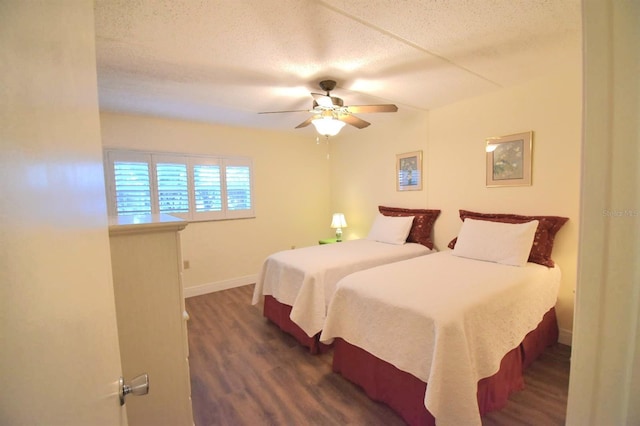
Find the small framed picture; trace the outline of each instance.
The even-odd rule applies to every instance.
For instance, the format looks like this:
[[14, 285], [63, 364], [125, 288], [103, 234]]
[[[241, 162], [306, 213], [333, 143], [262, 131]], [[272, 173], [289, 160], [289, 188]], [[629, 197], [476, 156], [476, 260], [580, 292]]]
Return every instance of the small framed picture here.
[[532, 146], [533, 132], [526, 132], [506, 136], [487, 138], [486, 143], [486, 187], [517, 186], [530, 186], [532, 181], [531, 179], [532, 163]]
[[422, 151], [416, 151], [397, 155], [396, 156], [396, 176], [397, 190], [399, 191], [422, 190]]

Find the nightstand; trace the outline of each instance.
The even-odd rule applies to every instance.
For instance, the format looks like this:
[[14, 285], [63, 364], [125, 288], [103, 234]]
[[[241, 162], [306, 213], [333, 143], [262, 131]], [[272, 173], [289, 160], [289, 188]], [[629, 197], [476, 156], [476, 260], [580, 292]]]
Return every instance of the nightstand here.
[[326, 239], [319, 240], [319, 245], [326, 244], [330, 244], [338, 242], [336, 238], [330, 238]]

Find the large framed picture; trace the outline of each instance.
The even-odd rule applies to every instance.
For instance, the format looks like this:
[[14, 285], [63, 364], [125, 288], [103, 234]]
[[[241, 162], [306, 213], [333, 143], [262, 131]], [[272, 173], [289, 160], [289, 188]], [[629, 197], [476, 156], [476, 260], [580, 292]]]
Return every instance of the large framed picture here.
[[486, 139], [486, 187], [519, 186], [530, 186], [532, 182], [531, 178], [532, 164], [532, 146], [533, 132], [527, 132], [510, 135], [490, 138]]
[[422, 190], [422, 151], [416, 151], [397, 155], [396, 156], [396, 176], [397, 190], [399, 191]]

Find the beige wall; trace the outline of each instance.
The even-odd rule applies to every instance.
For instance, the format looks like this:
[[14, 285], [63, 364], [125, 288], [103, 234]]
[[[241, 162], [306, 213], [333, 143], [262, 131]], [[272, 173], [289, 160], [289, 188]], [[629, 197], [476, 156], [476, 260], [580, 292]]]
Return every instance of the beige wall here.
[[[328, 226], [332, 212], [344, 211], [348, 224], [343, 237], [350, 239], [366, 236], [379, 205], [441, 209], [442, 213], [435, 226], [435, 244], [441, 251], [457, 233], [461, 224], [458, 209], [566, 216], [571, 219], [559, 233], [553, 255], [564, 274], [557, 307], [563, 342], [570, 343], [576, 271], [580, 162], [581, 116], [581, 90], [580, 65], [575, 68], [523, 85], [427, 112], [403, 108], [396, 114], [363, 115], [374, 124], [363, 130], [347, 129], [338, 136], [318, 145], [306, 134], [260, 131], [165, 119], [101, 113], [103, 146], [213, 154], [251, 156], [255, 160], [256, 219], [191, 223], [183, 233], [183, 255], [192, 265], [184, 274], [187, 295], [253, 282], [263, 260], [270, 253], [291, 247], [316, 244], [318, 238], [331, 237], [332, 231]], [[529, 187], [489, 188], [485, 186], [484, 138], [529, 131], [534, 131], [533, 154], [533, 185]], [[423, 150], [423, 191], [397, 192], [395, 184], [396, 154]]]
[[[575, 69], [517, 87], [499, 91], [425, 113], [411, 113], [397, 122], [380, 124], [372, 117], [373, 125], [348, 139], [338, 140], [332, 145], [332, 210], [344, 210], [349, 226], [345, 231], [346, 238], [367, 235], [378, 204], [441, 209], [442, 213], [435, 225], [435, 243], [439, 250], [446, 250], [448, 242], [457, 235], [461, 222], [458, 215], [459, 209], [495, 212], [567, 216], [571, 219], [558, 234], [553, 257], [562, 268], [563, 278], [557, 307], [563, 342], [569, 343], [572, 323], [578, 236], [581, 124], [581, 91], [580, 64], [577, 60]], [[523, 132], [534, 131], [532, 187], [486, 188], [484, 138]], [[395, 154], [423, 149], [425, 178], [423, 191], [397, 193], [395, 186]]]
[[370, 127], [359, 130], [353, 130], [330, 141], [331, 155], [331, 210], [344, 212], [348, 226], [343, 230], [345, 239], [361, 238], [366, 236], [377, 212], [377, 206], [381, 205], [423, 208], [428, 207], [427, 190], [396, 192], [396, 154], [423, 150], [423, 156], [427, 155], [428, 115], [425, 111], [402, 110], [393, 115], [389, 114], [364, 114], [360, 117], [373, 123]]
[[[430, 117], [429, 156], [426, 163], [429, 197], [429, 205], [443, 209], [443, 215], [437, 222], [435, 242], [443, 250], [460, 228], [459, 209], [480, 211], [564, 216], [570, 219], [558, 233], [552, 257], [561, 268], [563, 277], [557, 307], [560, 327], [565, 341], [572, 328], [574, 296], [576, 282], [580, 181], [581, 111], [581, 90], [580, 67], [573, 72], [567, 72], [520, 86], [432, 111]], [[518, 133], [533, 130], [532, 186], [489, 188], [485, 187], [485, 137]]]
[[254, 173], [256, 218], [192, 223], [182, 232], [183, 259], [190, 261], [190, 268], [184, 271], [185, 295], [192, 295], [237, 285], [253, 283], [264, 258], [275, 251], [316, 244], [318, 239], [329, 236], [329, 162], [326, 158], [326, 149], [306, 133], [258, 131], [192, 122], [102, 112], [101, 117], [103, 147], [234, 156], [250, 156], [254, 163]]

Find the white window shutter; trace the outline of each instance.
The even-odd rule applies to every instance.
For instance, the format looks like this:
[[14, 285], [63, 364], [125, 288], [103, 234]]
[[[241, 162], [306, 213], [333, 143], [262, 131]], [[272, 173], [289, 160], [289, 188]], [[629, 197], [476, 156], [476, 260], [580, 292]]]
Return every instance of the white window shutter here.
[[194, 176], [195, 206], [196, 212], [222, 212], [222, 194], [220, 170], [220, 165], [204, 164], [195, 164], [193, 168]]
[[152, 212], [151, 203], [151, 186], [149, 170], [149, 164], [145, 162], [121, 161], [114, 161], [114, 167], [115, 208], [117, 215], [149, 214]]
[[245, 210], [252, 210], [251, 185], [251, 176], [249, 166], [226, 166], [226, 173], [227, 205], [228, 210], [232, 211]]
[[160, 213], [172, 214], [177, 213], [189, 213], [189, 197], [187, 168], [186, 164], [162, 162], [156, 162], [156, 175], [158, 191], [158, 204]]
[[161, 213], [174, 215], [192, 221], [200, 221], [254, 217], [252, 161], [245, 157], [223, 157], [107, 149], [105, 149], [105, 177], [109, 210], [110, 215], [156, 214]]

